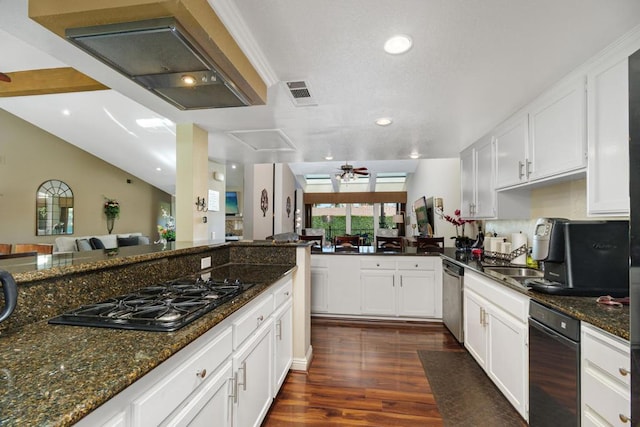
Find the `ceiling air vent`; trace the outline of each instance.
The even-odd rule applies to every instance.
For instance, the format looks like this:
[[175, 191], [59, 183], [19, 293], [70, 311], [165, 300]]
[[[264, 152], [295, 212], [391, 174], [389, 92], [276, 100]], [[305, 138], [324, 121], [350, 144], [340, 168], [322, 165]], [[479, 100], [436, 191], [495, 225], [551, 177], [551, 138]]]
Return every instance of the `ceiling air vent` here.
[[317, 102], [312, 97], [310, 92], [308, 83], [304, 81], [300, 80], [298, 81], [292, 81], [286, 82], [287, 88], [292, 101], [295, 106], [310, 106], [317, 105]]

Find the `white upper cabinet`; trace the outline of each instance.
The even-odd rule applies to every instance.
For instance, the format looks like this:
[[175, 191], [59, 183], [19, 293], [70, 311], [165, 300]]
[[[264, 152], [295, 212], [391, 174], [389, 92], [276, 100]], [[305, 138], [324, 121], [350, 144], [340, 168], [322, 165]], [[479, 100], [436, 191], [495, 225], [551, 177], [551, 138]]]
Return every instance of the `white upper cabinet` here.
[[494, 170], [494, 152], [491, 137], [489, 136], [481, 139], [472, 146], [463, 151], [460, 156], [461, 162], [461, 216], [464, 218], [492, 218], [496, 217], [495, 206]]
[[527, 149], [529, 133], [528, 130], [528, 116], [525, 114], [520, 114], [508, 120], [494, 130], [494, 137], [496, 153], [496, 188], [503, 188], [515, 185], [521, 184], [527, 181], [526, 173]]
[[503, 189], [556, 176], [564, 176], [584, 169], [586, 165], [586, 101], [584, 77], [578, 77], [546, 93], [527, 106], [524, 110], [495, 129], [494, 133], [497, 155], [496, 188]]
[[589, 215], [629, 215], [629, 160], [628, 151], [629, 129], [628, 90], [628, 52], [623, 51], [605, 58], [590, 69], [587, 76], [588, 82], [588, 145], [589, 151], [587, 181], [587, 209]]

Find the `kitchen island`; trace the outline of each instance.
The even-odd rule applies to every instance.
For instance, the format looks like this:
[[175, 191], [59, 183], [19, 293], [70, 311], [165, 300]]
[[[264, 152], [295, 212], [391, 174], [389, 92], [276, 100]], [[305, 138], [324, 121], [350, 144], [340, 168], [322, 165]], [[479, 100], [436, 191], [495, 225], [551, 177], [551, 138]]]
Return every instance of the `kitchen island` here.
[[[297, 273], [296, 256], [299, 245], [277, 245], [264, 242], [238, 245], [196, 245], [181, 249], [154, 251], [117, 259], [105, 254], [99, 262], [86, 262], [60, 268], [14, 273], [19, 289], [18, 309], [0, 331], [0, 361], [0, 424], [4, 426], [32, 425], [61, 426], [72, 425], [130, 386], [177, 353], [256, 299], [271, 291], [272, 285]], [[200, 271], [202, 257], [212, 257], [214, 268], [207, 271], [213, 277], [239, 279], [256, 284], [245, 292], [175, 332], [153, 332], [87, 327], [50, 325], [47, 319], [79, 305], [99, 301], [155, 281], [172, 279]]]

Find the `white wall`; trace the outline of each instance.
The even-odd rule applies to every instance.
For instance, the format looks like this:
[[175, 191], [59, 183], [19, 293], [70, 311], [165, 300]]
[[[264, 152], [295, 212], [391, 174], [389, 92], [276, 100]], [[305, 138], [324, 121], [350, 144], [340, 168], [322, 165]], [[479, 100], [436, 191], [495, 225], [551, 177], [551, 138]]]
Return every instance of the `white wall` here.
[[[275, 164], [275, 190], [274, 209], [275, 221], [274, 234], [294, 231], [295, 211], [295, 178], [287, 164]], [[288, 214], [286, 208], [287, 198], [289, 198], [290, 204], [290, 210]]]
[[[210, 190], [217, 191], [219, 196], [219, 211], [208, 211], [205, 213], [207, 218], [207, 238], [217, 240], [224, 239], [225, 231], [225, 195], [226, 181], [218, 181], [213, 178], [215, 171], [226, 176], [226, 169], [225, 165], [209, 161], [208, 168], [208, 189]], [[207, 193], [207, 203], [209, 196]]]
[[[420, 160], [415, 172], [407, 179], [407, 208], [411, 223], [415, 223], [415, 217], [412, 213], [412, 206], [414, 201], [423, 196], [428, 197], [443, 197], [444, 214], [453, 215], [454, 211], [460, 207], [460, 161], [458, 157], [449, 159], [426, 159]], [[435, 215], [435, 236], [445, 236], [445, 246], [454, 246], [453, 240], [449, 237], [456, 237], [455, 227], [439, 217]], [[464, 234], [474, 237], [476, 232], [467, 227]], [[408, 234], [413, 230], [409, 229]]]

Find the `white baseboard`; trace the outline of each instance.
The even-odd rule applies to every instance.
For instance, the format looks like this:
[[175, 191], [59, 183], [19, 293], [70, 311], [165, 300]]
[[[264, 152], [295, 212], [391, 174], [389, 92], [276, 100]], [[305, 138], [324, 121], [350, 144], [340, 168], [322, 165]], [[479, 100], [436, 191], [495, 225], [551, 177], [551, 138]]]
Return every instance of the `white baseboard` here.
[[290, 369], [293, 371], [299, 371], [308, 372], [309, 367], [313, 357], [313, 349], [311, 345], [310, 345], [304, 358], [294, 358]]

